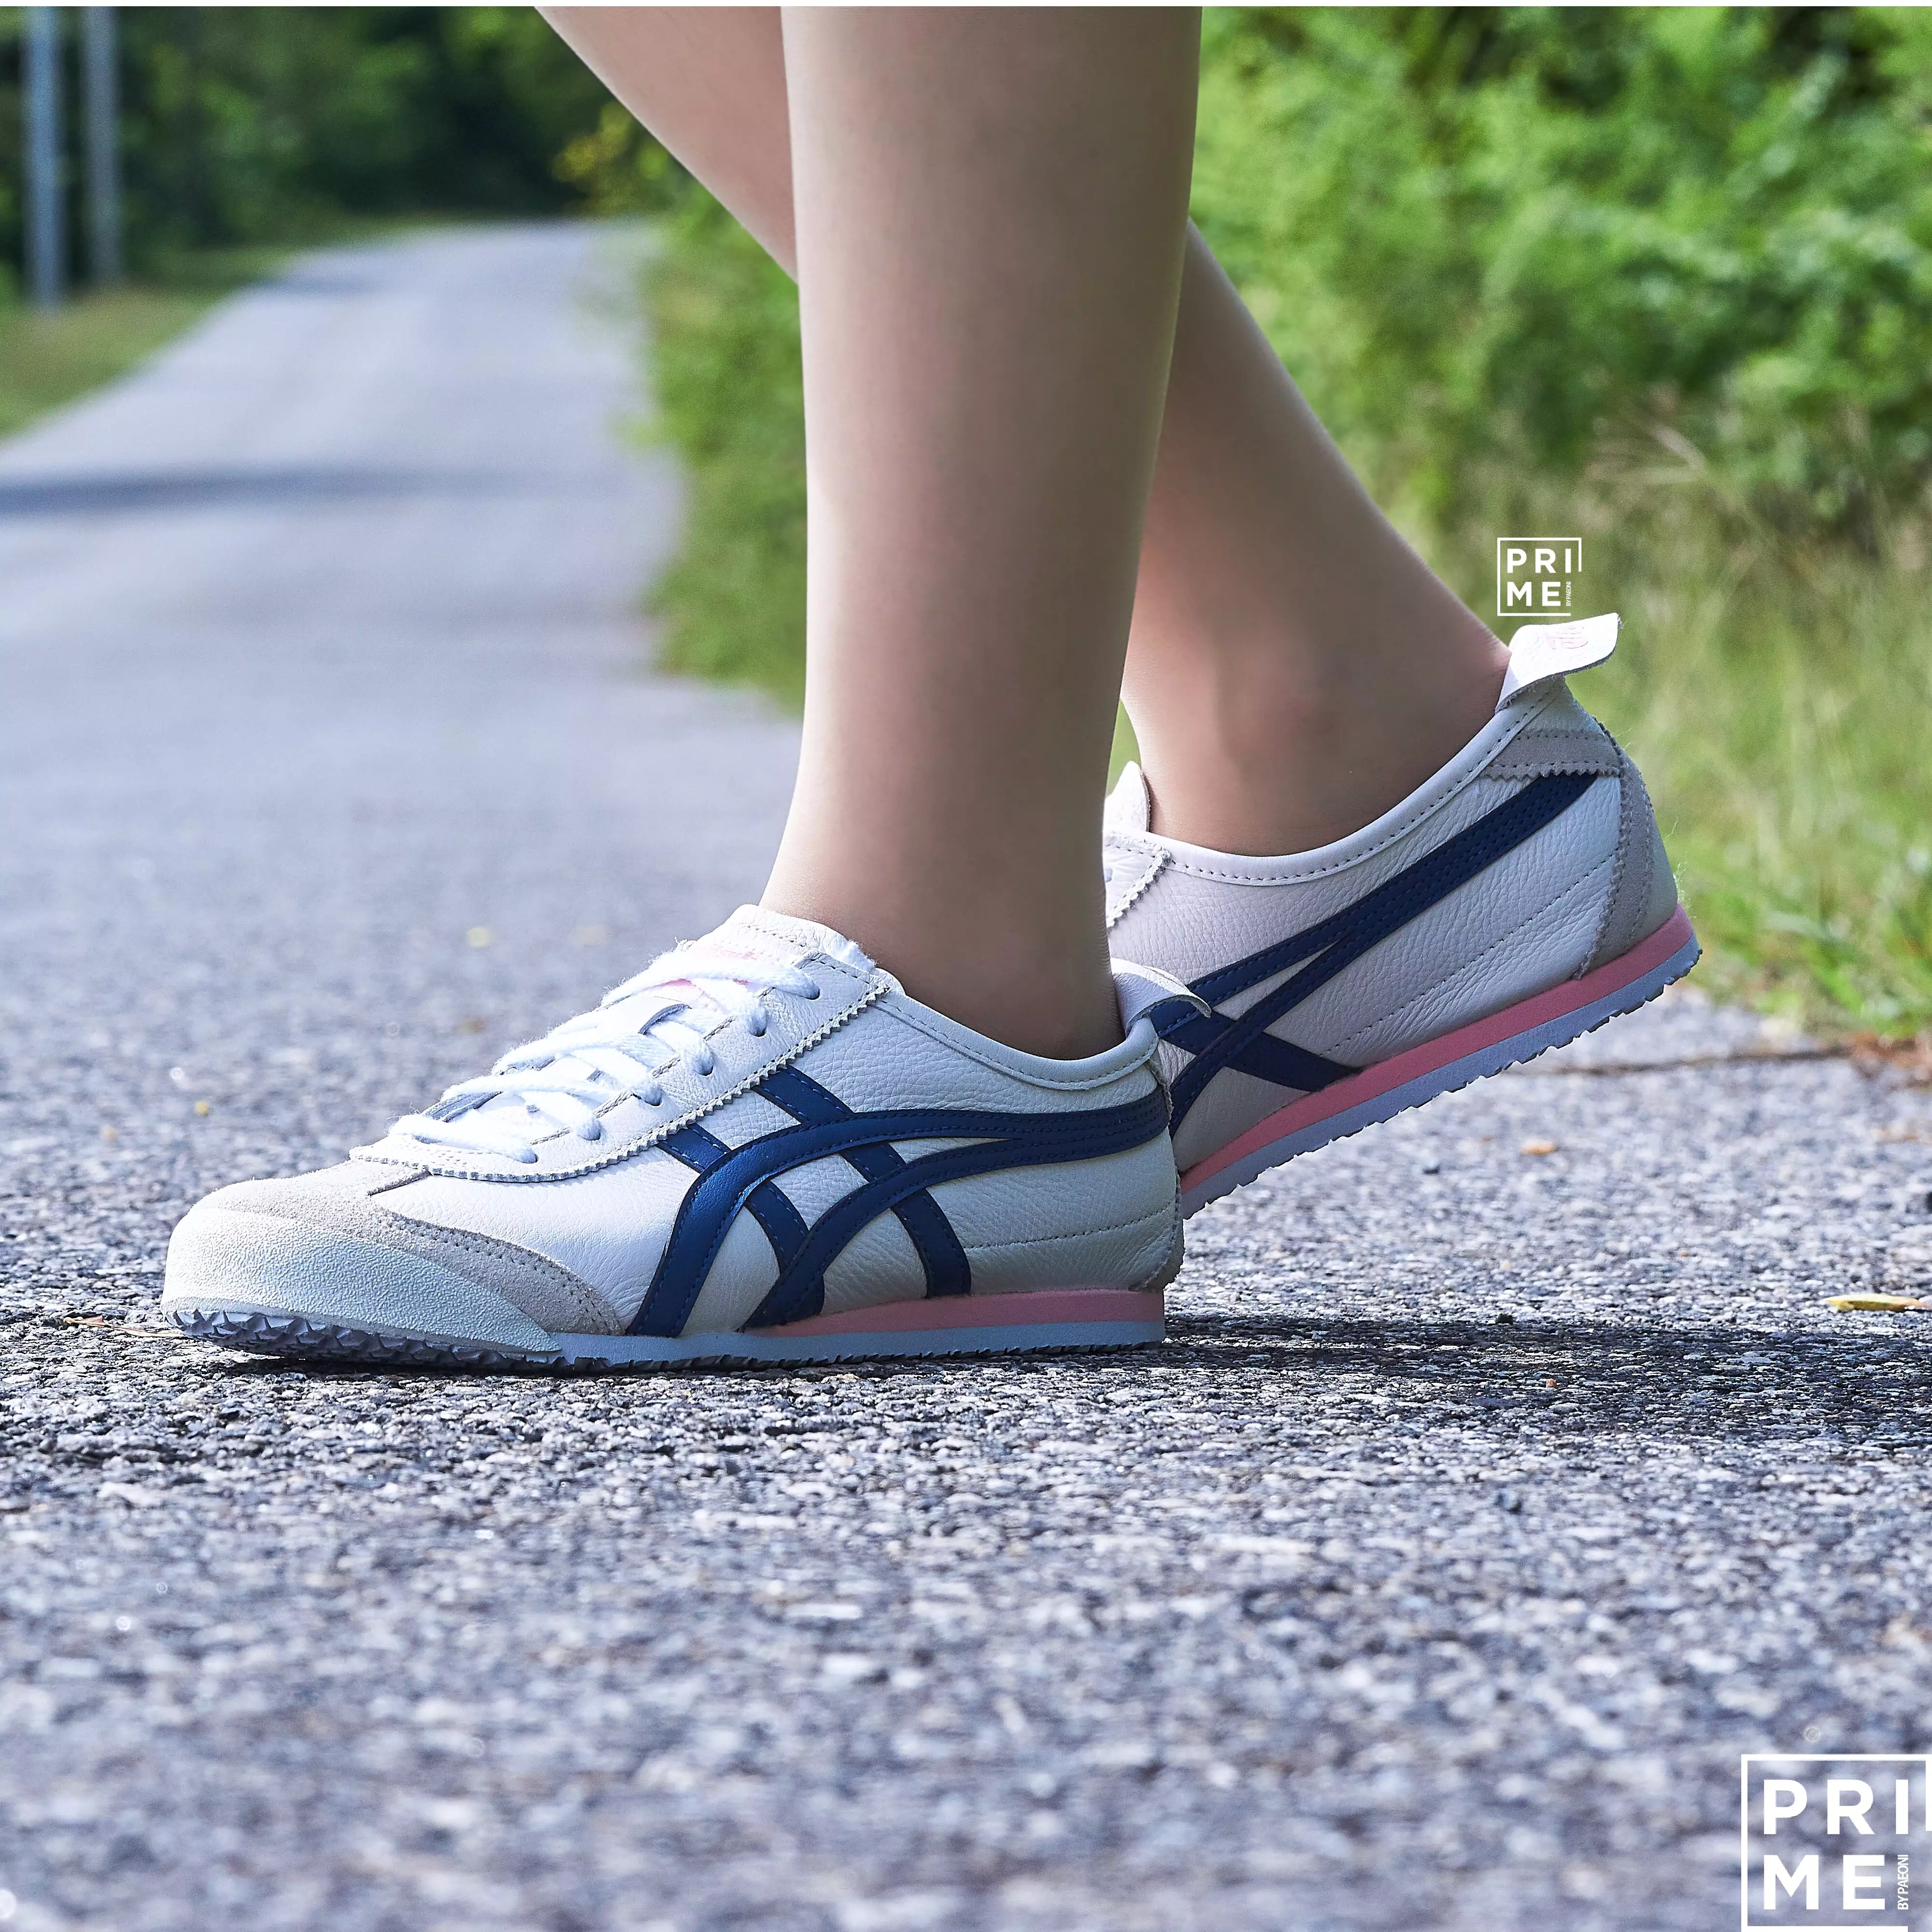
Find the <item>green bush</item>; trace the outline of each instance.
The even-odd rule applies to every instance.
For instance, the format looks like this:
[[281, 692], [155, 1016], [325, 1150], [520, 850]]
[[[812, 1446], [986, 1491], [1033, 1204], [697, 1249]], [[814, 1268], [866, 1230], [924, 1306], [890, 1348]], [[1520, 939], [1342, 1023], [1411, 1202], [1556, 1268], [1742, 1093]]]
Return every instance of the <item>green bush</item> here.
[[764, 688], [796, 705], [803, 691], [806, 488], [797, 300], [791, 280], [711, 196], [694, 186], [670, 219], [661, 254], [646, 272], [657, 434], [680, 454], [686, 490], [682, 551], [657, 584], [652, 601], [662, 622], [660, 662], [669, 668]]
[[1216, 12], [1208, 25], [1196, 196], [1197, 218], [1318, 410], [1384, 496], [1401, 493], [1437, 524], [1467, 516], [1472, 473], [1576, 477], [1618, 436], [1689, 445], [1732, 498], [1782, 530], [1843, 531], [1867, 542], [1880, 506], [1910, 500], [1932, 475], [1932, 29], [1926, 15], [1695, 9], [1402, 12]]
[[1932, 591], [1919, 532], [1888, 535], [1876, 560], [1846, 545], [1792, 546], [1771, 533], [1737, 539], [1720, 518], [1696, 510], [1586, 540], [1593, 605], [1622, 610], [1628, 629], [1611, 664], [1577, 680], [1578, 694], [1629, 747], [1649, 779], [1682, 891], [1708, 949], [1703, 984], [1814, 1024], [1906, 1035], [1932, 1030], [1932, 772], [1925, 750], [1932, 713]]
[[[118, 9], [128, 254], [137, 273], [167, 274], [182, 253], [214, 244], [294, 242], [335, 231], [344, 218], [433, 212], [541, 214], [584, 204], [581, 189], [558, 169], [558, 155], [596, 124], [610, 103], [603, 87], [533, 10], [520, 7], [266, 7]], [[0, 9], [0, 260], [19, 261], [20, 240], [20, 8]], [[78, 254], [83, 182], [75, 86], [78, 12], [61, 14], [68, 116], [70, 209]]]

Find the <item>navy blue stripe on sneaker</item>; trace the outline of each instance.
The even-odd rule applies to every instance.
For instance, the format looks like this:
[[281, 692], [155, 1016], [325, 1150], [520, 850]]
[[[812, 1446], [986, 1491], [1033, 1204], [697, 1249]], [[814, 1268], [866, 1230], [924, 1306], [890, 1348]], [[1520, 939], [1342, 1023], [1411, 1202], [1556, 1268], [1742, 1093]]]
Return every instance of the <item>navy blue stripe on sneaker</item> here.
[[[930, 1196], [922, 1191], [893, 1202], [891, 1208], [913, 1244], [924, 1274], [928, 1297], [965, 1294], [971, 1291], [970, 1264], [950, 1222]], [[771, 1101], [804, 1124], [818, 1124], [854, 1118], [850, 1111], [824, 1087], [794, 1067], [777, 1069], [761, 1083], [760, 1090]], [[890, 1144], [849, 1148], [842, 1156], [866, 1180], [880, 1180], [899, 1171], [904, 1165], [902, 1157]], [[782, 1271], [791, 1257], [780, 1256]]]
[[776, 1131], [710, 1162], [686, 1195], [650, 1285], [628, 1332], [669, 1337], [681, 1333], [730, 1226], [760, 1186], [812, 1162], [898, 1141], [944, 1139], [977, 1143], [904, 1161], [894, 1171], [867, 1181], [822, 1215], [752, 1319], [756, 1325], [804, 1318], [822, 1310], [824, 1271], [864, 1226], [914, 1195], [943, 1181], [1006, 1169], [1061, 1164], [1126, 1151], [1160, 1137], [1167, 1129], [1167, 1100], [1156, 1088], [1137, 1101], [1114, 1107], [1036, 1114], [959, 1109], [886, 1110], [814, 1121]]
[[[1250, 1073], [1277, 1084], [1308, 1091], [1317, 1090], [1358, 1070], [1264, 1033], [1250, 1040], [1228, 1065], [1234, 1070]], [[1162, 1028], [1162, 1036], [1197, 1057], [1210, 1053], [1235, 1023], [1231, 1018], [1218, 1013], [1204, 1016], [1189, 1008], [1183, 1023]]]
[[[805, 1244], [808, 1231], [807, 1224], [792, 1201], [772, 1182], [766, 1182], [752, 1191], [746, 1204], [768, 1238], [780, 1270], [788, 1266]], [[700, 1126], [692, 1126], [679, 1130], [660, 1144], [666, 1151], [700, 1174], [730, 1154], [730, 1146]]]
[[[1595, 782], [1594, 773], [1564, 773], [1540, 778], [1346, 908], [1299, 933], [1196, 980], [1191, 989], [1215, 1004], [1296, 964], [1302, 968], [1236, 1017], [1217, 1014], [1202, 1026], [1222, 1022], [1173, 1083], [1174, 1126], [1177, 1129], [1216, 1074], [1229, 1066], [1275, 1078], [1264, 1070], [1279, 1042], [1266, 1029], [1384, 939], [1446, 898], [1555, 820]], [[1311, 1084], [1292, 1076], [1278, 1084], [1312, 1091], [1356, 1069], [1342, 1068]], [[1181, 1027], [1170, 1026], [1163, 1031], [1185, 1048]]]
[[1094, 1158], [1142, 1144], [1166, 1125], [1166, 1103], [1158, 1091], [1124, 1108], [1060, 1115], [1006, 1117], [1014, 1123], [1052, 1124], [1056, 1131], [1052, 1148], [1042, 1148], [1038, 1132], [1024, 1129], [1010, 1142], [990, 1141], [939, 1150], [902, 1163], [899, 1172], [886, 1176], [834, 1204], [814, 1226], [805, 1248], [781, 1275], [746, 1326], [749, 1329], [805, 1319], [822, 1311], [824, 1272], [860, 1230], [914, 1190], [1015, 1167]]

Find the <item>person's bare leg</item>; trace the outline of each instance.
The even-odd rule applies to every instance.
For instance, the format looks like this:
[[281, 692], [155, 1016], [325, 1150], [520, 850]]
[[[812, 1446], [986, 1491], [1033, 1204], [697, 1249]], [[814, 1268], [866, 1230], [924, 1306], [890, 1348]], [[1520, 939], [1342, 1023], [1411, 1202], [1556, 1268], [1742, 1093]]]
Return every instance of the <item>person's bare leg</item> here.
[[1430, 776], [1482, 726], [1496, 703], [1506, 655], [1495, 638], [1402, 541], [1360, 485], [1198, 234], [1191, 231], [1159, 462], [1143, 544], [1124, 694], [1154, 802], [1154, 830], [1216, 849], [1257, 855], [1285, 854], [1340, 838], [1375, 818]]
[[781, 10], [776, 7], [657, 7], [543, 6], [538, 10], [567, 44], [658, 141], [706, 185], [789, 274], [796, 277], [789, 126]]
[[1188, 10], [802, 9], [784, 14], [801, 313], [808, 487], [807, 683], [800, 780], [765, 904], [846, 932], [900, 976], [916, 998], [1006, 1042], [1060, 1057], [1096, 1052], [1120, 1037], [1103, 932], [1100, 808], [1178, 300], [1192, 148], [1198, 15]]
[[[1488, 630], [1415, 556], [1362, 490], [1198, 235], [1190, 231], [1166, 411], [1142, 556], [1125, 692], [1154, 796], [1156, 829], [1216, 848], [1266, 855], [1301, 849], [1356, 830], [1421, 782], [1478, 728], [1494, 704], [1504, 664], [1502, 648]], [[795, 273], [777, 10], [549, 8], [548, 16], [622, 100], [742, 220], [782, 265]]]

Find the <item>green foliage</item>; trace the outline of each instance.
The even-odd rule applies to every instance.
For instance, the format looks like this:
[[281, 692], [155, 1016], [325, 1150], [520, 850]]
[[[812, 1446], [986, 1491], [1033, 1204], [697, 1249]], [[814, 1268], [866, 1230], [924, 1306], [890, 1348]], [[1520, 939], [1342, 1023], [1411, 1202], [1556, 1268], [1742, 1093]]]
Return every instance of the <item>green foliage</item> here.
[[[532, 9], [519, 7], [296, 7], [123, 8], [118, 10], [130, 260], [138, 273], [165, 274], [182, 254], [213, 244], [297, 242], [337, 231], [344, 218], [435, 212], [539, 214], [584, 205], [584, 190], [558, 170], [559, 156], [597, 124], [610, 104], [603, 88]], [[0, 10], [0, 258], [20, 259], [19, 9]], [[63, 15], [72, 230], [81, 232], [76, 14]]]
[[572, 136], [557, 158], [553, 170], [558, 178], [576, 190], [588, 212], [604, 216], [661, 212], [677, 206], [690, 179], [677, 163], [620, 104], [607, 101], [592, 128]]
[[161, 289], [134, 284], [85, 294], [50, 314], [21, 306], [0, 307], [0, 437], [11, 434], [35, 418], [115, 378], [164, 344], [230, 290], [274, 266], [257, 251], [209, 251], [194, 258], [179, 284]]
[[669, 223], [662, 254], [646, 273], [658, 435], [678, 451], [686, 481], [686, 522], [682, 552], [659, 581], [653, 601], [664, 625], [659, 660], [669, 668], [734, 682], [760, 685], [796, 704], [803, 689], [806, 488], [797, 301], [792, 282], [710, 195], [693, 188]]
[[1689, 452], [1726, 500], [1783, 530], [1841, 532], [1868, 544], [1885, 506], [1912, 500], [1932, 475], [1932, 40], [1923, 14], [1733, 9], [1424, 10], [1231, 10], [1209, 16], [1195, 197], [1197, 218], [1315, 405], [1373, 485], [1438, 526], [1485, 517], [1514, 477], [1526, 500], [1636, 442]]
[[1384, 502], [1477, 610], [1490, 611], [1496, 536], [1557, 529], [1586, 537], [1586, 602], [1630, 620], [1619, 656], [1585, 688], [1648, 773], [1688, 899], [1711, 951], [1708, 982], [1800, 1015], [1896, 1034], [1932, 1026], [1932, 773], [1922, 749], [1932, 715], [1932, 618], [1925, 557], [1932, 441], [1932, 21], [1918, 14], [1684, 10], [1364, 11], [1220, 14], [1209, 20], [1196, 214], [1316, 407]]
[[1648, 778], [1683, 892], [1708, 949], [1703, 983], [1814, 1023], [1901, 1035], [1932, 1030], [1932, 770], [1924, 755], [1932, 702], [1932, 590], [1919, 532], [1891, 533], [1877, 560], [1845, 545], [1792, 546], [1770, 534], [1738, 542], [1707, 511], [1677, 518], [1594, 540], [1588, 575], [1604, 588], [1591, 602], [1623, 610], [1626, 637], [1609, 665], [1578, 680], [1579, 693], [1630, 748]]

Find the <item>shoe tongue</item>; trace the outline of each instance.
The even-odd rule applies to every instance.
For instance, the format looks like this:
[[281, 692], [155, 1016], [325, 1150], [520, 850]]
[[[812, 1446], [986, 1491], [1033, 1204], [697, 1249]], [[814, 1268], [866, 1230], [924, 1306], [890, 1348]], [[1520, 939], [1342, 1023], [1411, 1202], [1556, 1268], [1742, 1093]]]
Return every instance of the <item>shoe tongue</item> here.
[[1105, 830], [1111, 833], [1145, 834], [1150, 829], [1151, 812], [1150, 793], [1142, 771], [1136, 763], [1130, 762], [1124, 767], [1120, 778], [1106, 802], [1104, 821]]
[[[827, 926], [746, 905], [703, 939], [689, 944], [706, 963], [722, 965], [729, 971], [737, 961], [754, 968], [790, 968], [813, 954], [827, 955], [866, 974], [875, 970], [874, 963], [857, 946]], [[682, 1004], [686, 1011], [675, 1017], [702, 1033], [730, 1013], [700, 980], [674, 979], [656, 982], [622, 998], [611, 996], [596, 1011], [562, 1028], [556, 1051], [570, 1052], [569, 1027], [611, 1014], [632, 1014], [640, 1024], [652, 1012]], [[530, 1111], [514, 1088], [477, 1108], [478, 1115], [504, 1112], [522, 1115]]]
[[[705, 962], [730, 968], [736, 963], [765, 969], [792, 968], [813, 953], [826, 954], [866, 974], [874, 970], [874, 964], [856, 945], [826, 926], [749, 905], [741, 907], [712, 932], [665, 956], [662, 963], [672, 967], [686, 950], [700, 954]], [[636, 1000], [640, 1013], [677, 1000], [685, 1003], [691, 1022], [702, 1029], [728, 1016], [728, 1009], [712, 996], [701, 980], [661, 979], [626, 999]]]
[[739, 954], [758, 962], [791, 965], [812, 953], [824, 953], [863, 973], [873, 971], [875, 963], [855, 944], [826, 925], [749, 905], [741, 907], [702, 943], [710, 950]]

